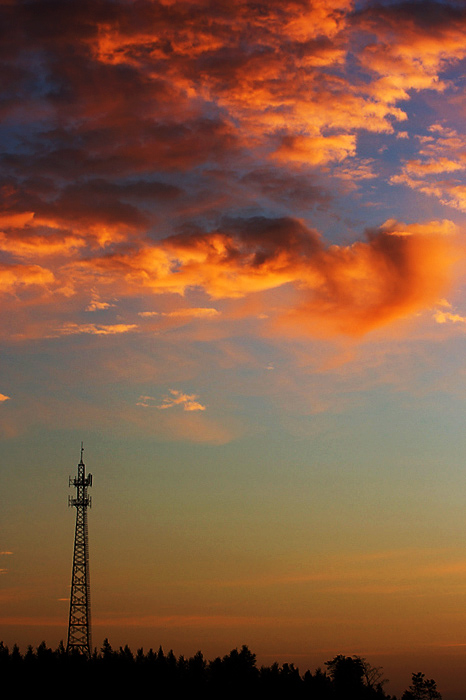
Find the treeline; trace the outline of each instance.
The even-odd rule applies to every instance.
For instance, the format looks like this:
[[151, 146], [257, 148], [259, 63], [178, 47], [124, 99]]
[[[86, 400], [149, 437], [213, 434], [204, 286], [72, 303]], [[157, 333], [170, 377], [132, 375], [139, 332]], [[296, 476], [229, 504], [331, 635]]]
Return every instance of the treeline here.
[[[138, 649], [134, 655], [127, 645], [114, 651], [106, 638], [100, 651], [95, 650], [90, 659], [79, 653], [67, 653], [62, 642], [54, 651], [43, 642], [35, 649], [30, 645], [23, 656], [16, 644], [11, 650], [0, 641], [0, 672], [4, 687], [13, 687], [15, 692], [34, 693], [45, 691], [48, 697], [78, 697], [99, 694], [103, 697], [150, 698], [171, 698], [186, 697], [215, 699], [234, 698], [268, 699], [272, 698], [318, 700], [397, 700], [385, 692], [384, 687], [387, 682], [380, 667], [374, 667], [361, 657], [339, 655], [325, 663], [325, 671], [319, 668], [313, 673], [306, 671], [303, 676], [292, 663], [276, 664], [258, 667], [255, 656], [246, 645], [208, 662], [200, 651], [190, 658], [182, 656], [176, 657], [171, 650], [166, 655], [160, 646], [158, 651]], [[412, 684], [403, 694], [401, 700], [442, 700], [434, 681], [427, 679], [421, 672], [412, 675]]]

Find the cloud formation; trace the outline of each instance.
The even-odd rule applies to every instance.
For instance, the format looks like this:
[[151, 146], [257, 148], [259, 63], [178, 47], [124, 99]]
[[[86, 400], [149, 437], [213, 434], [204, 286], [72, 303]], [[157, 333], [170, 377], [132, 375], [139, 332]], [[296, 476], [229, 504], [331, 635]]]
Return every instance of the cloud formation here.
[[162, 410], [170, 409], [177, 406], [182, 407], [183, 411], [191, 412], [200, 411], [205, 411], [207, 407], [198, 402], [199, 396], [192, 394], [190, 395], [178, 390], [170, 389], [169, 394], [164, 396], [161, 405], [155, 397], [144, 395], [140, 396], [136, 405], [146, 408], [153, 407]]
[[[407, 225], [396, 224], [397, 211], [357, 228], [343, 217], [336, 232], [329, 211], [338, 195], [351, 192], [368, 206], [379, 206], [372, 195], [383, 171], [387, 182], [430, 198], [451, 209], [465, 212], [465, 136], [440, 118], [414, 135], [408, 104], [416, 95], [454, 93], [451, 71], [465, 59], [466, 10], [447, 2], [381, 4], [367, 1], [362, 9], [351, 0], [270, 2], [264, 5], [238, 0], [219, 7], [208, 0], [61, 3], [61, 1], [2, 5], [0, 11], [7, 38], [0, 57], [6, 92], [1, 107], [4, 126], [0, 186], [0, 289], [6, 313], [21, 302], [22, 316], [12, 320], [12, 338], [88, 334], [107, 335], [154, 329], [156, 321], [226, 321], [210, 300], [247, 300], [235, 314], [262, 313], [260, 296], [280, 288], [284, 297], [266, 311], [277, 329], [292, 324], [305, 333], [358, 335], [429, 307], [448, 290], [453, 259], [459, 254], [452, 237], [443, 237], [443, 217], [415, 215]], [[368, 136], [410, 145], [398, 162], [380, 161], [385, 145], [368, 154], [359, 145]], [[98, 314], [100, 323], [89, 323], [81, 311]]]
[[466, 212], [466, 186], [464, 182], [464, 172], [466, 168], [466, 134], [460, 134], [456, 130], [437, 124], [429, 126], [428, 135], [418, 137], [419, 145], [418, 157], [405, 161], [400, 174], [392, 176], [391, 183], [405, 185], [427, 195], [436, 197], [444, 205]]
[[437, 310], [434, 315], [435, 321], [440, 324], [448, 323], [448, 322], [456, 324], [456, 323], [465, 324], [466, 322], [466, 316], [462, 316], [458, 314]]
[[138, 326], [135, 324], [115, 324], [111, 325], [85, 324], [67, 323], [57, 330], [57, 334], [62, 335], [89, 334], [98, 335], [112, 335], [124, 333], [135, 330]]
[[163, 397], [163, 403], [156, 406], [156, 408], [160, 410], [170, 409], [176, 406], [182, 406], [184, 411], [205, 411], [206, 409], [205, 405], [200, 404], [198, 400], [199, 396], [194, 394], [190, 395], [184, 393], [178, 390], [171, 389], [169, 395]]
[[[69, 262], [63, 267], [49, 263], [49, 268], [17, 263], [10, 265], [4, 279], [3, 292], [20, 294], [28, 287], [33, 287], [36, 303], [55, 303], [54, 291], [59, 291], [63, 296], [79, 294], [80, 288], [97, 290], [95, 299], [86, 306], [86, 311], [105, 311], [116, 305], [97, 301], [99, 292], [116, 298], [166, 294], [186, 296], [194, 289], [201, 289], [212, 299], [239, 299], [281, 288], [293, 288], [293, 295], [283, 300], [281, 307], [268, 310], [272, 314], [290, 322], [294, 319], [300, 327], [315, 332], [317, 320], [321, 332], [359, 335], [396, 319], [429, 307], [447, 292], [451, 276], [451, 268], [458, 255], [455, 239], [456, 226], [448, 220], [406, 225], [391, 219], [377, 229], [369, 231], [365, 240], [346, 245], [329, 244], [313, 229], [300, 220], [287, 217], [277, 218], [253, 217], [248, 219], [230, 219], [218, 230], [174, 235], [158, 242], [141, 241], [137, 244], [118, 246], [113, 250], [95, 249], [93, 254]], [[138, 322], [96, 323], [67, 321], [56, 327], [57, 335], [86, 334], [105, 335], [126, 333], [138, 329]], [[221, 314], [212, 307], [182, 307], [168, 311], [139, 311], [140, 319], [150, 318], [215, 320]]]

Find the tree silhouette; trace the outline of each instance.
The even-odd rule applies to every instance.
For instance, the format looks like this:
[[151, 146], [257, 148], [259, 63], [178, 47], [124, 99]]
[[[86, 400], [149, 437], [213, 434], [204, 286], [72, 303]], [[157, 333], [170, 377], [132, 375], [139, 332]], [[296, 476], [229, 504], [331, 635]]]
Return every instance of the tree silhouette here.
[[305, 696], [313, 699], [311, 700], [329, 700], [334, 697], [331, 679], [321, 668], [317, 668], [313, 675], [309, 670], [304, 674], [303, 681], [305, 692]]
[[338, 655], [333, 659], [326, 662], [329, 674], [333, 683], [334, 690], [336, 697], [345, 700], [358, 700], [363, 697], [364, 689], [363, 676], [364, 678], [364, 669], [363, 664], [360, 658], [355, 656], [351, 657], [342, 655]]
[[383, 671], [381, 667], [374, 667], [364, 658], [354, 655], [352, 657], [339, 655], [330, 661], [326, 662], [333, 687], [334, 696], [343, 700], [366, 700], [381, 698], [390, 698], [383, 692], [383, 686], [387, 681], [383, 677]]
[[[255, 654], [245, 645], [209, 662], [200, 651], [190, 658], [182, 656], [176, 657], [171, 649], [166, 655], [161, 646], [155, 653], [152, 648], [146, 653], [140, 647], [134, 655], [127, 644], [115, 651], [106, 638], [99, 652], [96, 648], [90, 658], [74, 649], [67, 653], [62, 641], [54, 652], [43, 641], [35, 650], [30, 644], [23, 656], [16, 644], [11, 651], [0, 641], [0, 675], [5, 686], [14, 686], [18, 694], [28, 697], [36, 694], [37, 688], [47, 687], [48, 697], [61, 697], [64, 687], [73, 698], [78, 686], [70, 688], [70, 679], [79, 679], [79, 687], [92, 687], [97, 697], [201, 697], [205, 700], [238, 700], [313, 700], [397, 700], [383, 691], [384, 680], [381, 668], [373, 666], [362, 657], [338, 655], [326, 663], [327, 670], [306, 671], [303, 676], [293, 663], [274, 664], [257, 668]], [[411, 686], [404, 693], [401, 700], [441, 700], [435, 681], [427, 678], [421, 673], [413, 673]]]
[[432, 679], [427, 679], [423, 673], [420, 672], [412, 674], [412, 683], [408, 690], [403, 693], [402, 700], [442, 700], [442, 696], [437, 689], [436, 682]]

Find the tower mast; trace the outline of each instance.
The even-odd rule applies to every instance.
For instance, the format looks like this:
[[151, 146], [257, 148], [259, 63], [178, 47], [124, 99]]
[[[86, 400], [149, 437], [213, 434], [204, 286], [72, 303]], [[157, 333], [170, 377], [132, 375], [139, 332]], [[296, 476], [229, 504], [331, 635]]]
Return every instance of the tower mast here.
[[90, 657], [91, 653], [90, 589], [87, 508], [91, 506], [91, 498], [87, 492], [88, 487], [92, 487], [92, 475], [90, 474], [86, 477], [83, 459], [83, 443], [81, 443], [81, 457], [78, 466], [77, 478], [69, 477], [69, 486], [73, 486], [77, 489], [76, 497], [68, 496], [68, 505], [76, 507], [76, 519], [71, 588], [67, 651], [76, 650]]

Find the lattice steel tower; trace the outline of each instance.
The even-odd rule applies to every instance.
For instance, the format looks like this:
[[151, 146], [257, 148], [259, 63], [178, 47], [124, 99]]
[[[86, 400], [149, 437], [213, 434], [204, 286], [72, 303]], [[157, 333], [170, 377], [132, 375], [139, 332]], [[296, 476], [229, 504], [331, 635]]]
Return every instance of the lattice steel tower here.
[[87, 508], [91, 506], [91, 498], [87, 492], [88, 487], [92, 487], [92, 474], [85, 475], [85, 465], [83, 461], [83, 445], [81, 442], [81, 457], [76, 478], [69, 477], [69, 486], [74, 486], [77, 490], [76, 497], [69, 496], [67, 505], [76, 507], [76, 519], [73, 560], [68, 634], [67, 647], [68, 652], [75, 649], [89, 657], [91, 653], [90, 587], [89, 572], [89, 556], [88, 539]]

